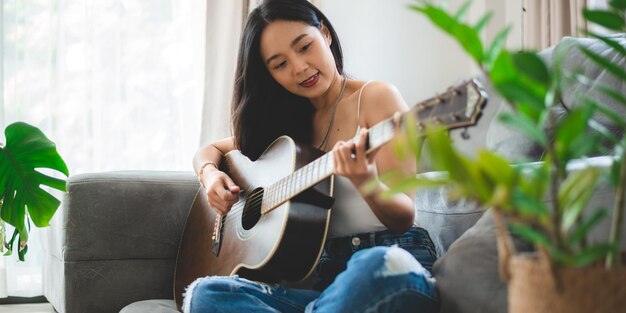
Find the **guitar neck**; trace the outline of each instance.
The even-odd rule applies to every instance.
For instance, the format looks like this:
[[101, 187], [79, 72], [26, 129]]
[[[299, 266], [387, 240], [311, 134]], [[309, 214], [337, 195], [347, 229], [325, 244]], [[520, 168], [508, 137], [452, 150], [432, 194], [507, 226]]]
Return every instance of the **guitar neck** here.
[[[367, 154], [387, 143], [393, 139], [399, 126], [403, 123], [407, 116], [412, 116], [417, 123], [416, 127], [422, 128], [425, 123], [439, 124], [448, 129], [464, 127], [475, 125], [480, 115], [480, 112], [486, 101], [486, 95], [483, 89], [477, 81], [471, 80], [454, 88], [450, 88], [447, 92], [439, 96], [431, 98], [416, 105], [410, 110], [402, 114], [398, 114], [375, 125], [368, 130]], [[310, 188], [333, 174], [334, 165], [332, 152], [329, 152], [269, 186], [265, 187], [260, 213], [265, 214], [274, 208], [288, 201], [300, 193]], [[358, 138], [358, 134], [351, 140], [354, 141]]]

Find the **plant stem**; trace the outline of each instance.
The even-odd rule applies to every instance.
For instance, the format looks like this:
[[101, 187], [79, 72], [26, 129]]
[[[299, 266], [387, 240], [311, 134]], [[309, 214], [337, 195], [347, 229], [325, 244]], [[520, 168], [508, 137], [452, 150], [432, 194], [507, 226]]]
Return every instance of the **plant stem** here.
[[[606, 262], [606, 268], [618, 267], [621, 265], [620, 254], [620, 237], [622, 225], [624, 204], [625, 200], [626, 186], [626, 148], [624, 150], [621, 161], [621, 166], [618, 185], [617, 187], [613, 211], [613, 216], [610, 237], [609, 242], [613, 243], [617, 246], [618, 250], [617, 252], [611, 252], [607, 255]], [[626, 136], [623, 141], [626, 147]]]
[[[565, 248], [561, 235], [560, 227], [561, 221], [561, 216], [559, 199], [558, 195], [559, 187], [563, 175], [558, 158], [556, 153], [554, 139], [549, 139], [547, 147], [548, 153], [553, 164], [550, 170], [550, 193], [553, 199], [552, 204], [552, 216], [553, 230], [551, 234], [552, 239], [559, 250]], [[548, 118], [549, 127], [553, 127], [556, 123], [555, 116], [552, 110], [550, 110]]]

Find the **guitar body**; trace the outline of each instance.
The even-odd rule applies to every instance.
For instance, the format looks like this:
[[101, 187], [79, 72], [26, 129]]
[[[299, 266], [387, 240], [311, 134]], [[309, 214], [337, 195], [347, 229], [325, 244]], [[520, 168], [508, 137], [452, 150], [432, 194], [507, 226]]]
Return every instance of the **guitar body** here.
[[[250, 214], [250, 205], [260, 201], [258, 194], [254, 192], [283, 178], [321, 155], [321, 151], [309, 147], [296, 144], [291, 138], [284, 136], [277, 139], [256, 162], [252, 162], [238, 151], [233, 151], [227, 154], [222, 162], [222, 168], [242, 190], [239, 200], [225, 217], [219, 218], [216, 211], [209, 207], [205, 191], [202, 187], [197, 194], [187, 219], [177, 257], [174, 286], [175, 300], [180, 308], [182, 301], [184, 289], [197, 278], [208, 276], [225, 276], [237, 274], [248, 279], [267, 282], [303, 280], [312, 273], [322, 252], [328, 228], [332, 190], [332, 176], [322, 181], [302, 194], [255, 218], [255, 214]], [[219, 240], [215, 240], [216, 219], [222, 221]]]

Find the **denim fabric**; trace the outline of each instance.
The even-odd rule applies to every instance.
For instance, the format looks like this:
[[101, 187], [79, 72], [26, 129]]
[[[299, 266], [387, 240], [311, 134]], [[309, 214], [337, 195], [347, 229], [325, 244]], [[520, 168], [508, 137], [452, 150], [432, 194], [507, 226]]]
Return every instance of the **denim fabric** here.
[[438, 311], [439, 301], [434, 282], [430, 272], [436, 257], [435, 248], [425, 229], [414, 227], [404, 234], [395, 234], [389, 231], [384, 231], [332, 239], [328, 240], [317, 269], [316, 290], [286, 288], [278, 284], [268, 284], [253, 282], [237, 276], [225, 277], [207, 277], [196, 280], [188, 289], [184, 304], [184, 312], [419, 312], [429, 313]]
[[349, 237], [334, 238], [327, 240], [316, 270], [317, 272], [316, 281], [313, 287], [314, 290], [323, 290], [331, 284], [337, 275], [346, 269], [348, 261], [355, 252], [365, 249], [377, 246], [388, 246], [397, 245], [412, 254], [415, 259], [425, 268], [432, 273], [432, 267], [436, 259], [436, 252], [435, 247], [427, 231], [422, 228], [413, 227], [403, 234], [397, 234], [387, 230], [377, 232], [354, 235]]

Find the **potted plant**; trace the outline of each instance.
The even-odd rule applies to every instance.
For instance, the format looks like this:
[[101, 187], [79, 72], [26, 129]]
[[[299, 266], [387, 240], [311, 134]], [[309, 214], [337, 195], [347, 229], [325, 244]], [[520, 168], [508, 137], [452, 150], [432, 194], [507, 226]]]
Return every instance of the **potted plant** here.
[[[18, 122], [5, 127], [6, 146], [0, 145], [0, 236], [1, 242], [0, 251], [8, 255], [12, 253], [15, 244], [20, 261], [24, 261], [24, 256], [28, 250], [27, 242], [32, 222], [37, 227], [47, 227], [59, 205], [60, 201], [40, 186], [46, 186], [62, 191], [66, 191], [66, 181], [42, 173], [37, 169], [51, 169], [59, 172], [68, 177], [69, 173], [67, 166], [56, 150], [55, 144], [46, 137], [38, 128], [22, 122]], [[11, 224], [15, 228], [9, 240], [6, 233], [5, 223]]]
[[[607, 312], [623, 310], [626, 305], [626, 269], [618, 255], [626, 189], [626, 123], [624, 118], [602, 104], [588, 98], [581, 99], [582, 105], [570, 110], [564, 118], [558, 120], [553, 109], [558, 104], [564, 86], [571, 80], [588, 85], [589, 80], [576, 71], [567, 70], [562, 66], [569, 49], [578, 49], [600, 67], [626, 82], [626, 70], [613, 64], [609, 59], [584, 47], [562, 47], [555, 50], [552, 67], [548, 67], [536, 53], [531, 51], [509, 51], [503, 48], [508, 28], [501, 31], [490, 45], [484, 45], [479, 35], [491, 16], [487, 14], [473, 26], [462, 21], [470, 2], [464, 4], [454, 15], [428, 3], [421, 2], [409, 7], [425, 16], [435, 25], [454, 38], [480, 67], [497, 92], [513, 106], [513, 112], [500, 115], [499, 120], [541, 145], [546, 152], [540, 163], [513, 164], [505, 158], [489, 151], [481, 151], [474, 160], [455, 150], [447, 134], [435, 125], [427, 125], [420, 134], [414, 129], [415, 121], [406, 121], [404, 131], [397, 142], [399, 152], [411, 151], [419, 159], [423, 142], [433, 169], [447, 172], [444, 176], [421, 175], [400, 179], [393, 173], [382, 176], [393, 186], [388, 193], [405, 192], [423, 186], [447, 186], [452, 196], [472, 199], [493, 210], [498, 232], [500, 276], [509, 283], [509, 312]], [[625, 31], [626, 0], [612, 0], [607, 10], [584, 10], [583, 15], [588, 21], [616, 31]], [[608, 180], [615, 190], [614, 207], [610, 210], [585, 208], [595, 186], [602, 180]], [[568, 164], [598, 153], [611, 155], [613, 161], [608, 170], [589, 165], [578, 171], [567, 171]], [[586, 236], [607, 214], [612, 211], [612, 228], [605, 242], [589, 243]], [[507, 231], [535, 245], [535, 253], [519, 255], [513, 248]], [[619, 127], [622, 134], [618, 137], [592, 122], [594, 114], [603, 115]], [[610, 37], [588, 32], [590, 36], [602, 41], [622, 57], [626, 57], [626, 48]], [[626, 96], [605, 86], [593, 85], [595, 89], [620, 104], [626, 106]], [[609, 142], [613, 148], [608, 151], [603, 143]], [[545, 203], [546, 198], [552, 199], [550, 207]]]

